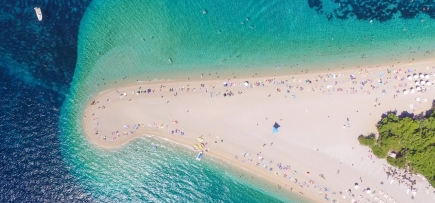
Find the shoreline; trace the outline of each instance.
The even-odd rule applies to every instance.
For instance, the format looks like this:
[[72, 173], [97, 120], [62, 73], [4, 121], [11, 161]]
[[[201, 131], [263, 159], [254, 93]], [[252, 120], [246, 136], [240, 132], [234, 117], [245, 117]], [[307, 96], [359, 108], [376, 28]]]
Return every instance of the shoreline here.
[[[131, 137], [127, 140], [119, 145], [115, 147], [111, 147], [103, 146], [91, 141], [92, 145], [102, 148], [106, 150], [115, 150], [129, 144], [135, 140], [140, 138], [147, 139], [151, 138], [156, 139], [161, 139], [165, 141], [165, 142], [169, 142], [178, 145], [179, 147], [188, 149], [196, 153], [196, 151], [188, 144], [190, 144], [187, 140], [181, 139], [177, 137], [170, 137], [163, 133], [156, 131], [152, 132], [150, 131], [146, 133], [138, 134], [137, 136]], [[222, 161], [227, 167], [231, 167], [235, 170], [249, 174], [248, 176], [256, 177], [262, 181], [266, 181], [270, 185], [274, 185], [277, 181], [282, 182], [278, 180], [271, 180], [267, 178], [264, 174], [257, 174], [253, 172], [251, 168], [238, 164], [235, 160], [229, 159], [222, 155], [213, 151], [209, 151], [204, 157], [210, 156], [217, 161]], [[292, 192], [292, 196], [293, 195], [299, 196], [299, 198], [307, 198], [311, 200], [317, 199], [316, 196], [309, 194], [304, 194], [303, 190], [295, 189], [291, 188], [283, 188], [288, 192]]]
[[[104, 79], [99, 82], [95, 88], [97, 88], [97, 92], [92, 96], [94, 97], [98, 94], [115, 89], [119, 87], [126, 87], [141, 84], [155, 84], [164, 83], [183, 82], [212, 81], [219, 81], [228, 79], [252, 78], [264, 78], [288, 76], [295, 76], [315, 74], [326, 74], [332, 72], [346, 72], [354, 70], [355, 71], [369, 67], [371, 68], [386, 67], [393, 69], [397, 67], [410, 66], [418, 64], [425, 64], [434, 61], [434, 57], [424, 55], [422, 56], [418, 56], [417, 61], [410, 58], [406, 60], [394, 59], [398, 61], [387, 62], [386, 60], [380, 61], [371, 61], [369, 62], [357, 61], [361, 65], [348, 67], [335, 67], [330, 65], [330, 69], [320, 68], [321, 62], [315, 62], [303, 68], [299, 67], [291, 67], [285, 66], [282, 68], [272, 68], [274, 64], [267, 65], [268, 68], [263, 69], [256, 66], [248, 67], [245, 69], [237, 69], [232, 71], [226, 70], [221, 70], [222, 66], [216, 67], [223, 72], [218, 72], [207, 70], [203, 71], [197, 70], [191, 70], [187, 72], [181, 71], [177, 71], [167, 78], [168, 73], [153, 73], [151, 79], [147, 74], [139, 75], [132, 80], [130, 75], [127, 80], [123, 80], [128, 76], [119, 75], [119, 78], [114, 80], [106, 85], [106, 81]], [[199, 78], [202, 73], [204, 74], [204, 78]], [[96, 81], [101, 79], [94, 78], [95, 82]], [[94, 92], [96, 91], [90, 90], [88, 90]], [[232, 77], [237, 76], [237, 78]]]
[[[353, 158], [362, 156], [364, 150], [369, 149], [355, 144], [359, 135], [372, 132], [379, 116], [386, 112], [383, 104], [380, 108], [371, 111], [369, 106], [362, 107], [360, 111], [365, 113], [370, 112], [373, 116], [360, 116], [352, 115], [352, 128], [348, 128], [344, 125], [346, 133], [336, 133], [347, 137], [342, 140], [342, 144], [352, 149], [342, 149], [330, 141], [318, 137], [318, 133], [339, 131], [344, 122], [338, 120], [345, 119], [344, 115], [334, 115], [327, 125], [319, 125], [315, 127], [324, 128], [320, 131], [305, 123], [298, 124], [304, 128], [298, 128], [296, 124], [290, 129], [286, 127], [301, 120], [309, 120], [315, 123], [326, 122], [330, 115], [326, 115], [323, 109], [348, 106], [345, 113], [355, 110], [355, 106], [373, 102], [373, 98], [379, 98], [384, 103], [389, 103], [395, 99], [393, 89], [401, 91], [405, 88], [388, 88], [386, 96], [381, 93], [379, 89], [368, 90], [364, 87], [371, 94], [354, 93], [359, 90], [359, 82], [365, 79], [378, 79], [377, 74], [364, 77], [357, 73], [361, 68], [314, 72], [301, 74], [247, 78], [246, 79], [236, 78], [230, 79], [229, 82], [235, 82], [237, 86], [227, 87], [222, 87], [222, 83], [228, 79], [177, 81], [154, 81], [146, 83], [132, 84], [118, 88], [114, 87], [96, 95], [90, 100], [101, 101], [101, 104], [87, 105], [82, 120], [86, 136], [95, 146], [114, 149], [127, 144], [141, 134], [150, 134], [169, 139], [187, 146], [199, 143], [194, 139], [202, 135], [210, 135], [203, 138], [206, 142], [215, 141], [215, 143], [209, 143], [205, 146], [211, 149], [206, 153], [225, 161], [236, 168], [242, 168], [257, 175], [267, 182], [291, 185], [298, 190], [303, 191], [305, 197], [318, 201], [323, 201], [323, 198], [312, 191], [320, 188], [312, 189], [317, 183], [327, 184], [330, 191], [327, 198], [348, 201], [352, 198], [359, 199], [358, 197], [349, 197], [342, 199], [339, 192], [349, 196], [344, 190], [352, 186], [342, 180], [331, 183], [315, 176], [326, 172], [325, 176], [333, 176], [335, 170], [344, 162], [346, 170], [360, 174], [367, 175], [364, 163], [357, 170], [350, 166]], [[95, 120], [89, 120], [92, 112], [96, 112], [98, 117], [96, 122], [104, 123], [99, 133], [110, 136], [110, 132], [117, 129], [102, 129], [114, 126], [122, 130], [122, 124], [113, 117], [118, 117], [129, 125], [142, 124], [134, 131], [134, 135], [120, 135], [112, 141], [105, 141], [92, 134]], [[259, 149], [268, 151], [267, 161], [277, 158], [281, 161], [291, 162], [291, 169], [278, 171], [280, 175], [275, 175], [275, 160], [269, 167], [273, 167], [273, 172], [266, 170], [261, 170], [262, 166], [256, 166], [252, 163], [253, 159], [258, 163], [258, 156], [263, 157], [262, 154], [255, 156]], [[389, 66], [376, 67], [370, 68], [369, 72], [384, 72], [382, 79], [387, 79], [386, 69], [398, 70], [401, 66], [403, 71], [411, 67], [416, 68], [421, 72], [435, 72], [434, 68], [426, 69], [425, 65], [435, 66], [434, 62], [427, 61], [416, 64], [410, 65], [399, 65], [393, 68]], [[395, 106], [399, 106], [392, 109], [408, 110], [401, 103], [411, 101], [417, 96], [426, 97], [430, 101], [420, 105], [422, 110], [428, 110], [427, 106], [434, 97], [427, 92], [434, 92], [432, 87], [425, 93], [410, 95], [397, 94], [399, 99], [406, 98]], [[275, 110], [272, 114], [256, 107], [272, 102], [274, 109], [289, 103], [294, 107], [285, 107], [286, 111]], [[316, 184], [305, 183], [302, 187], [282, 177], [282, 173], [286, 173], [287, 177], [292, 175], [292, 171], [296, 168], [299, 172], [293, 175], [299, 179], [298, 184], [312, 179]], [[138, 91], [140, 87], [159, 89], [159, 85], [167, 87], [161, 91], [144, 95], [132, 95], [132, 91]], [[246, 80], [250, 81], [250, 86], [254, 82], [263, 81], [266, 85], [246, 88], [242, 83]], [[174, 135], [169, 132], [175, 128], [182, 128], [181, 131], [187, 133], [183, 136]], [[349, 83], [339, 80], [349, 80], [349, 76], [353, 72], [356, 76], [357, 84]], [[276, 134], [271, 133], [273, 122], [277, 122], [282, 126]], [[212, 91], [223, 92], [215, 97], [211, 97], [203, 90], [208, 88]], [[405, 77], [405, 81], [390, 81], [392, 86], [398, 83], [408, 83], [405, 73], [396, 73], [401, 77]], [[254, 118], [257, 115], [270, 115], [272, 120], [266, 121]], [[333, 74], [345, 74], [345, 76], [332, 79], [324, 75], [328, 73]], [[116, 109], [128, 116], [121, 116], [117, 113], [107, 113], [107, 109]], [[269, 145], [270, 141], [276, 142], [273, 150], [269, 150], [272, 146], [260, 147], [265, 141]], [[346, 157], [342, 157], [351, 150], [355, 147], [359, 153]], [[223, 96], [224, 90], [234, 91], [234, 95], [230, 98]], [[218, 115], [209, 118], [201, 114], [201, 110]], [[386, 164], [385, 160], [376, 160], [377, 164], [372, 168], [379, 169], [379, 165]], [[331, 165], [320, 171], [316, 168], [322, 168], [325, 160], [330, 161]], [[254, 132], [246, 130], [256, 128], [251, 122], [261, 123], [261, 128], [257, 128]], [[319, 74], [330, 81], [313, 81]], [[119, 90], [128, 94], [121, 99], [114, 90]], [[415, 197], [414, 201], [423, 203], [423, 194]], [[213, 110], [210, 99], [219, 106], [220, 110]], [[188, 86], [194, 88], [199, 88], [198, 92], [194, 91], [186, 92]], [[289, 116], [285, 112], [301, 115], [305, 112], [308, 116]], [[320, 119], [312, 116], [313, 111], [318, 113]], [[225, 140], [224, 146], [218, 144], [219, 139]], [[203, 126], [191, 127], [200, 122], [204, 122]], [[304, 90], [297, 90], [294, 86], [303, 86]], [[181, 120], [179, 124], [171, 123], [171, 120]], [[351, 180], [352, 173], [343, 175]], [[298, 81], [310, 79], [311, 83], [300, 82]], [[374, 173], [375, 178], [381, 178], [379, 173]], [[190, 104], [192, 100], [200, 103], [196, 105]], [[259, 110], [253, 114], [249, 108]], [[251, 143], [244, 143], [244, 139], [250, 139]], [[370, 180], [373, 189], [376, 181]], [[175, 88], [177, 90], [169, 92], [168, 88]], [[96, 109], [104, 103], [104, 109]], [[292, 138], [280, 138], [290, 134]], [[311, 173], [300, 172], [302, 168]], [[162, 110], [156, 110], [165, 107], [171, 110]], [[353, 123], [354, 118], [362, 123]], [[125, 108], [126, 104], [133, 106], [132, 108]], [[337, 81], [340, 83], [334, 85], [331, 81]], [[145, 110], [140, 107], [152, 106]], [[130, 104], [127, 99], [135, 99]], [[334, 97], [333, 101], [324, 99]], [[338, 139], [331, 134], [331, 139]], [[240, 114], [230, 115], [236, 111]], [[222, 128], [234, 130], [229, 132]], [[173, 96], [174, 91], [180, 94]], [[322, 84], [322, 89], [316, 86]], [[291, 95], [297, 95], [294, 100]], [[240, 155], [245, 152], [248, 156]], [[288, 83], [281, 83], [281, 81], [288, 81]], [[340, 87], [344, 91], [337, 91]], [[272, 82], [266, 83], [269, 78]], [[352, 93], [347, 95], [346, 90]], [[176, 109], [186, 108], [182, 111]], [[225, 110], [221, 108], [227, 108], [232, 110]], [[262, 162], [265, 166], [270, 164]], [[356, 177], [352, 182], [358, 181]], [[338, 122], [343, 122], [333, 127]], [[166, 98], [170, 98], [166, 104]], [[240, 106], [244, 102], [249, 103]], [[199, 116], [203, 119], [195, 119]], [[289, 147], [293, 152], [289, 153]], [[321, 155], [313, 155], [314, 152]], [[398, 194], [390, 196], [402, 196]], [[200, 85], [205, 83], [204, 88]], [[285, 92], [288, 88], [290, 93]], [[178, 88], [184, 87], [182, 91]], [[282, 116], [285, 121], [280, 120]], [[306, 91], [312, 88], [313, 91]], [[371, 84], [376, 85], [376, 81]], [[338, 152], [333, 152], [339, 148]], [[213, 84], [216, 88], [212, 89]], [[304, 187], [308, 185], [312, 187]]]
[[[207, 157], [211, 157], [213, 162], [222, 162], [223, 166], [221, 165], [217, 167], [227, 168], [231, 168], [232, 172], [229, 172], [233, 175], [239, 172], [244, 174], [238, 179], [244, 179], [245, 175], [250, 176], [257, 179], [247, 180], [240, 180], [246, 182], [257, 182], [257, 183], [266, 181], [268, 186], [274, 186], [277, 180], [271, 180], [266, 176], [262, 174], [257, 174], [253, 172], [250, 168], [243, 165], [238, 164], [235, 160], [225, 158], [220, 154], [212, 151], [204, 155]], [[197, 151], [194, 150], [189, 146], [181, 140], [173, 140], [161, 134], [151, 135], [143, 134], [145, 135], [140, 135], [134, 138], [141, 138], [139, 137], [148, 138], [161, 139], [166, 142], [170, 142], [182, 148], [186, 148], [186, 149], [190, 150], [196, 154]], [[283, 187], [284, 191], [278, 191], [278, 189], [274, 189], [269, 188], [267, 192], [271, 192], [273, 189], [273, 194], [287, 192], [288, 196], [290, 191], [292, 196], [296, 196], [303, 199], [313, 201], [317, 197], [310, 194], [305, 195], [301, 193], [304, 190], [294, 189], [295, 190], [288, 188], [284, 188]], [[234, 178], [238, 178], [235, 175]]]

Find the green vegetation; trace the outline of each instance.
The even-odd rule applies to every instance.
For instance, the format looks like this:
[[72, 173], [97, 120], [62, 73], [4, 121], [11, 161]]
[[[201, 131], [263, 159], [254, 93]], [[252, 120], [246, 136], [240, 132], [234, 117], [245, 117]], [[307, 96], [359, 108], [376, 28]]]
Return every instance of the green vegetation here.
[[[366, 136], [361, 135], [358, 139], [361, 144], [370, 147], [375, 155], [380, 158], [387, 158], [388, 163], [399, 168], [405, 168], [424, 175], [429, 181], [431, 185], [435, 187], [435, 112], [426, 118], [416, 119], [406, 117], [404, 118], [400, 118], [393, 113], [390, 113], [379, 122], [377, 126], [379, 134], [378, 138], [373, 134]], [[397, 152], [397, 158], [387, 157], [391, 151]]]
[[376, 144], [376, 140], [375, 133], [374, 135], [373, 133], [368, 136], [366, 136], [360, 135], [358, 139], [360, 143], [361, 144], [365, 146], [370, 146], [368, 147], [374, 148], [372, 147]]

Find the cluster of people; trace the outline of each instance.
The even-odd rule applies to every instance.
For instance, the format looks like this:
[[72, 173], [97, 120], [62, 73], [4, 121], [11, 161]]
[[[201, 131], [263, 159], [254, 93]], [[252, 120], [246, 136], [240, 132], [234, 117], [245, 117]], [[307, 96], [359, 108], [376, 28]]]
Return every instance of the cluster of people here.
[[[283, 174], [282, 177], [289, 180], [298, 186], [302, 188], [306, 187], [310, 187], [314, 189], [319, 191], [319, 195], [323, 195], [325, 199], [325, 200], [329, 200], [328, 193], [331, 190], [327, 187], [317, 183], [311, 179], [307, 182], [302, 181], [298, 180], [297, 175], [298, 174], [296, 170], [292, 171], [291, 170], [291, 166], [289, 165], [284, 165], [281, 163], [277, 163], [276, 166], [277, 170], [274, 171], [274, 169], [272, 166], [268, 167], [268, 164], [272, 165], [273, 161], [272, 160], [267, 163], [267, 162], [263, 156], [262, 157], [262, 152], [258, 152], [256, 155], [259, 160], [260, 161], [255, 163], [255, 166], [260, 166], [262, 163], [262, 167], [274, 173], [275, 175], [280, 176], [280, 174]], [[248, 158], [247, 158], [250, 154], [246, 151], [242, 153], [243, 157], [252, 162], [252, 159]], [[311, 172], [307, 172], [305, 177], [309, 177], [310, 173]], [[242, 159], [242, 163], [246, 163], [246, 159]], [[307, 179], [304, 177], [299, 177], [299, 179]], [[233, 156], [237, 159], [239, 158], [237, 155]], [[318, 175], [321, 176], [324, 180], [324, 178], [323, 174]], [[281, 185], [278, 185], [279, 189], [281, 189]], [[330, 194], [334, 195], [336, 193], [334, 192]], [[293, 189], [292, 187], [291, 190]]]
[[413, 174], [413, 172], [409, 170], [406, 170], [402, 171], [398, 169], [390, 167], [384, 167], [384, 171], [386, 174], [388, 179], [392, 178], [391, 181], [392, 184], [395, 180], [397, 180], [399, 185], [402, 184], [406, 185], [407, 186], [412, 190], [416, 190], [417, 189], [412, 187], [416, 185], [416, 180], [411, 178]]
[[184, 135], [185, 133], [184, 132], [179, 130], [180, 129], [174, 129], [176, 130], [171, 130], [171, 134], [175, 134], [174, 133], [181, 135]]

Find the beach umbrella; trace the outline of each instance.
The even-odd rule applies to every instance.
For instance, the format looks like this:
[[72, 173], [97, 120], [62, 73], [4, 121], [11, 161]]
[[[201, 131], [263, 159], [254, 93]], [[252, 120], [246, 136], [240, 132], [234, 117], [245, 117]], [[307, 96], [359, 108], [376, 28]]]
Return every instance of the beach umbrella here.
[[360, 188], [359, 187], [358, 183], [355, 183], [355, 187], [354, 185], [355, 189], [356, 189]]
[[422, 79], [424, 78], [424, 75], [420, 73], [419, 77]]
[[370, 194], [371, 193], [370, 188], [367, 188], [366, 190], [367, 194]]
[[410, 75], [408, 75], [408, 80], [412, 80], [412, 76]]
[[431, 85], [432, 83], [428, 81], [427, 80], [426, 85]]
[[410, 93], [414, 93], [415, 91], [415, 89], [411, 88], [410, 91]]
[[421, 89], [421, 87], [417, 86], [417, 90], [420, 91]]
[[250, 84], [249, 83], [248, 81], [245, 81], [244, 84], [246, 87]]
[[427, 74], [425, 76], [426, 79], [429, 79], [430, 76]]
[[273, 126], [273, 131], [272, 132], [273, 134], [278, 132], [278, 128], [281, 126], [279, 124], [275, 122], [275, 124]]
[[415, 76], [413, 77], [417, 79], [418, 77], [418, 75], [417, 74], [412, 75]]
[[419, 85], [419, 81], [417, 79], [415, 82], [416, 85]]
[[403, 92], [405, 95], [408, 94], [408, 91], [405, 89]]

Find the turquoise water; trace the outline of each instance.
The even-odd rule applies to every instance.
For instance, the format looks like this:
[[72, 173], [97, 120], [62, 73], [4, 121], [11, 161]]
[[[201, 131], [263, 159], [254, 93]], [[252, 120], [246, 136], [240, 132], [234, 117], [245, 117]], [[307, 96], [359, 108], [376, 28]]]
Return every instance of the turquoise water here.
[[[334, 19], [329, 21], [323, 15], [319, 15], [304, 1], [149, 1], [133, 1], [125, 2], [113, 0], [108, 2], [95, 0], [89, 7], [81, 25], [80, 36], [87, 44], [79, 47], [79, 52], [87, 56], [78, 59], [78, 69], [92, 67], [92, 71], [80, 71], [80, 77], [90, 77], [94, 80], [101, 80], [101, 75], [116, 81], [124, 75], [147, 76], [134, 79], [172, 78], [189, 73], [196, 78], [202, 73], [215, 73], [230, 74], [235, 71], [251, 74], [257, 71], [276, 73], [309, 69], [320, 69], [350, 67], [369, 63], [388, 62], [392, 60], [425, 57], [423, 53], [433, 49], [434, 41], [432, 36], [435, 30], [431, 24], [435, 21], [425, 16], [407, 20], [397, 18], [381, 23], [376, 20], [372, 23], [355, 19], [342, 20]], [[421, 51], [414, 54], [413, 51]]]
[[[94, 0], [88, 8], [80, 24], [77, 66], [70, 92], [63, 105], [61, 116], [61, 132], [62, 154], [71, 172], [85, 190], [92, 194], [97, 201], [212, 202], [307, 202], [277, 191], [273, 186], [258, 182], [252, 182], [239, 178], [240, 172], [211, 159], [198, 163], [193, 160], [194, 153], [186, 148], [153, 138], [141, 138], [117, 150], [100, 149], [87, 142], [82, 132], [81, 117], [84, 107], [93, 95], [115, 84], [139, 81], [194, 78], [198, 80], [202, 73], [207, 78], [214, 78], [218, 76], [263, 74], [271, 75], [294, 72], [345, 68], [370, 65], [406, 63], [431, 57], [433, 47], [435, 47], [433, 19], [422, 13], [411, 19], [403, 19], [397, 14], [385, 21], [350, 18], [346, 19], [329, 19], [310, 7], [306, 1], [260, 1], [152, 0], [148, 1]], [[147, 152], [153, 144], [158, 146], [158, 153]], [[330, 3], [328, 9], [335, 8], [338, 4]]]

